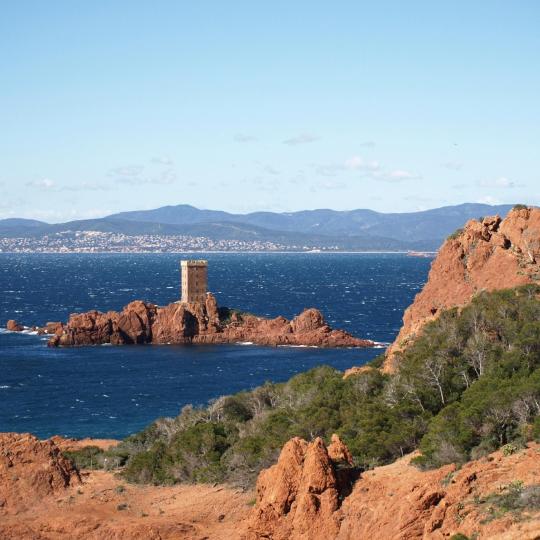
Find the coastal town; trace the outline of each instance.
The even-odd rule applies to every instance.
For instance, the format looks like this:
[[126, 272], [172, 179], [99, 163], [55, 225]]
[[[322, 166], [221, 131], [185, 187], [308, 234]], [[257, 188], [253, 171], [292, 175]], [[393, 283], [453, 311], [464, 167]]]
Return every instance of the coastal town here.
[[286, 245], [268, 241], [257, 240], [213, 239], [202, 236], [172, 235], [127, 235], [120, 233], [93, 231], [66, 231], [40, 236], [12, 237], [0, 237], [0, 253], [157, 253], [203, 251], [229, 252], [264, 252], [287, 251], [309, 251], [317, 248], [316, 246]]

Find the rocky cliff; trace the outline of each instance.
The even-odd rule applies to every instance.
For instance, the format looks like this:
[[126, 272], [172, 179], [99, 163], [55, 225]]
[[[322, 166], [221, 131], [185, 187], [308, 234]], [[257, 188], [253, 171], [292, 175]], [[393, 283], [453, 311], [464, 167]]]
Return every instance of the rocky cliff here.
[[[225, 343], [250, 342], [255, 344], [273, 346], [285, 345], [331, 347], [369, 347], [375, 344], [371, 341], [356, 338], [344, 331], [331, 329], [320, 312], [314, 308], [308, 309], [290, 321], [283, 317], [268, 319], [219, 307], [213, 294], [208, 294], [205, 303], [173, 303], [163, 307], [140, 301], [131, 302], [120, 312], [111, 311], [106, 313], [95, 311], [71, 315], [67, 323], [48, 323], [46, 327], [39, 329], [40, 333], [53, 334], [49, 341], [49, 346], [72, 346], [106, 344], [140, 344]], [[16, 322], [11, 320], [11, 327], [15, 328]]]
[[388, 372], [394, 371], [396, 366], [397, 353], [418, 335], [424, 325], [438, 316], [442, 310], [467, 304], [476, 293], [483, 290], [493, 290], [513, 287], [529, 283], [538, 282], [540, 278], [540, 208], [515, 207], [504, 220], [497, 216], [469, 221], [462, 230], [457, 231], [445, 241], [431, 267], [427, 283], [404, 314], [402, 327], [397, 338], [387, 351], [387, 358], [383, 369]]
[[[540, 513], [537, 509], [523, 516], [497, 507], [498, 495], [509, 507], [512, 490], [519, 490], [520, 498], [540, 496], [538, 455], [539, 445], [535, 444], [513, 455], [496, 452], [484, 459], [470, 462], [458, 470], [453, 464], [431, 471], [423, 472], [410, 465], [411, 454], [390, 465], [363, 472], [351, 489], [350, 479], [355, 477], [346, 447], [335, 437], [327, 450], [320, 438], [310, 443], [296, 437], [285, 444], [277, 464], [261, 473], [257, 486], [257, 502], [247, 522], [246, 540], [270, 539], [277, 540], [349, 540], [365, 538], [406, 540], [421, 539], [442, 540], [458, 533], [473, 537], [495, 539], [538, 539], [540, 532]], [[338, 462], [334, 453], [335, 447], [340, 448]], [[345, 471], [345, 482], [338, 478]]]
[[55, 495], [62, 492], [69, 486], [78, 485], [82, 482], [79, 474], [70, 461], [63, 457], [58, 447], [51, 441], [41, 441], [29, 434], [3, 433], [0, 437], [0, 515], [16, 514], [22, 511], [32, 508], [34, 504], [43, 498]]

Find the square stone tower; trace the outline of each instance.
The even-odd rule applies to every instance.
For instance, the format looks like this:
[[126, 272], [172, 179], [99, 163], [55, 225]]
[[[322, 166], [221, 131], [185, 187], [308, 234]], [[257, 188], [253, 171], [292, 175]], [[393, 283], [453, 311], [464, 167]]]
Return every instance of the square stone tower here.
[[207, 272], [208, 262], [205, 260], [181, 260], [181, 301], [184, 303], [204, 303], [206, 299], [207, 287]]

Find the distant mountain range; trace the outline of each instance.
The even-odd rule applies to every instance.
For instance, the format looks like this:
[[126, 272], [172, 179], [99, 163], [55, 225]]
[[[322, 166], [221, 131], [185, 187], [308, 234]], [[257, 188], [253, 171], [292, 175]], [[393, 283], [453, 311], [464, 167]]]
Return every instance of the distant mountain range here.
[[201, 236], [216, 240], [239, 240], [273, 242], [285, 245], [306, 246], [347, 250], [436, 250], [447, 236], [470, 219], [486, 215], [506, 215], [513, 205], [493, 205], [467, 203], [459, 205], [408, 213], [381, 213], [365, 209], [342, 211], [323, 209], [288, 213], [258, 212], [246, 214], [235, 214], [222, 211], [202, 210], [189, 205], [166, 206], [152, 210], [123, 212], [98, 219], [73, 221], [59, 224], [50, 224], [30, 219], [0, 219], [0, 237], [36, 237], [67, 231], [93, 231], [122, 233], [126, 235], [172, 235]]

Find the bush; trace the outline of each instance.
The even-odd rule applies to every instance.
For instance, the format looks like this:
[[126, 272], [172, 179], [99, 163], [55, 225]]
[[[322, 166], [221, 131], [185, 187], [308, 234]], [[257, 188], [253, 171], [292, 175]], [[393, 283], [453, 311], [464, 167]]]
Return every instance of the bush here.
[[70, 459], [77, 468], [78, 469], [89, 469], [94, 470], [103, 468], [104, 452], [103, 450], [95, 446], [88, 446], [79, 450], [71, 451], [64, 451], [63, 454], [66, 458]]
[[535, 441], [540, 442], [540, 416], [537, 416], [534, 420], [532, 424], [531, 436]]
[[[401, 353], [398, 372], [391, 376], [372, 369], [344, 379], [341, 372], [327, 366], [317, 367], [280, 384], [268, 383], [251, 391], [218, 398], [204, 407], [185, 406], [178, 418], [158, 420], [139, 433], [129, 437], [104, 458], [128, 462], [124, 473], [127, 480], [144, 483], [211, 482], [227, 481], [250, 486], [260, 470], [274, 462], [282, 445], [294, 435], [309, 439], [319, 436], [327, 440], [336, 431], [349, 447], [357, 465], [366, 468], [390, 462], [419, 447], [423, 454], [412, 461], [419, 468], [436, 467], [450, 462], [463, 463], [504, 446], [506, 454], [518, 448], [529, 438], [540, 439], [539, 401], [540, 397], [540, 287], [531, 285], [514, 289], [478, 294], [466, 308], [447, 310], [424, 328], [422, 335]], [[381, 365], [382, 355], [373, 361], [372, 368]]]
[[464, 231], [464, 229], [463, 228], [459, 228], [457, 229], [447, 237], [447, 240], [451, 240], [456, 239], [460, 236], [461, 236]]

